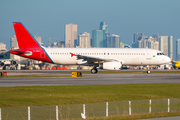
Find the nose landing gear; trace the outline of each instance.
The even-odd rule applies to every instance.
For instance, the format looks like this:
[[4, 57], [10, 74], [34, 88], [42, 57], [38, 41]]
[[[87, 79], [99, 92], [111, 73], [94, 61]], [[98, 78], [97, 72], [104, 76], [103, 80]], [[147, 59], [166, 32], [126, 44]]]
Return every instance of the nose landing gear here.
[[97, 68], [93, 68], [92, 70], [91, 68], [91, 73], [94, 74], [96, 74], [98, 72]]

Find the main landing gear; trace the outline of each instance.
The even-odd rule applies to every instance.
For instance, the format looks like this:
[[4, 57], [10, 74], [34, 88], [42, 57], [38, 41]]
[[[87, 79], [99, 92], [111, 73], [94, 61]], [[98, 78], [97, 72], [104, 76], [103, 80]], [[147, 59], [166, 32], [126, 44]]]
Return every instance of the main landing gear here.
[[97, 68], [93, 68], [92, 70], [91, 68], [91, 73], [94, 74], [96, 74], [98, 72]]
[[151, 72], [149, 66], [147, 66], [148, 70], [147, 68], [147, 74], [150, 74]]

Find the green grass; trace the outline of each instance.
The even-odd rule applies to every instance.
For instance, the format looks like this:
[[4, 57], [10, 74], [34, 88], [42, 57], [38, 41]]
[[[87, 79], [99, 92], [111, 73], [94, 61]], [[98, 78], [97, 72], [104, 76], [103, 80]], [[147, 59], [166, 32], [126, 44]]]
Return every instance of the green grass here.
[[179, 90], [180, 83], [160, 83], [156, 84], [135, 84], [113, 85], [89, 85], [75, 86], [77, 85], [71, 86], [39, 86], [17, 87], [0, 87], [0, 107], [24, 106], [36, 106], [57, 105], [77, 104], [92, 103], [102, 102], [113, 101], [119, 101], [140, 100], [153, 99], [174, 98], [180, 98], [180, 88]]

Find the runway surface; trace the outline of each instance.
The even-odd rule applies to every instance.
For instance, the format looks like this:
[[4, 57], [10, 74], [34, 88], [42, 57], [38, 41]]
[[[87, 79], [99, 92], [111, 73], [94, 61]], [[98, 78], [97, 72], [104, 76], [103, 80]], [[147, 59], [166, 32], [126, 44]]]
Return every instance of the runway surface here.
[[[146, 83], [180, 83], [180, 74], [83, 74], [84, 77], [72, 78], [74, 77], [43, 77], [25, 78], [0, 78], [0, 87], [17, 86], [42, 86], [61, 85], [99, 85], [118, 84], [127, 84]], [[60, 74], [63, 75], [71, 75], [69, 74]], [[58, 75], [54, 73], [54, 76]]]
[[141, 120], [180, 120], [180, 116], [176, 116], [178, 117], [170, 117], [158, 118], [146, 119], [138, 119]]

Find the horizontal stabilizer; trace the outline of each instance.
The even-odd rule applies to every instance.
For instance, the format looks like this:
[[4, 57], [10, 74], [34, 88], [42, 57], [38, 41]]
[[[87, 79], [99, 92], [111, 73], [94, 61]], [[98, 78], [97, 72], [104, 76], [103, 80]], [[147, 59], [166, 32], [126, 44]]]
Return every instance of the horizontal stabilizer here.
[[11, 50], [11, 54], [13, 52], [17, 52], [19, 54], [32, 55], [32, 52], [30, 51], [25, 51], [15, 50]]

